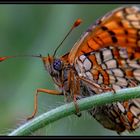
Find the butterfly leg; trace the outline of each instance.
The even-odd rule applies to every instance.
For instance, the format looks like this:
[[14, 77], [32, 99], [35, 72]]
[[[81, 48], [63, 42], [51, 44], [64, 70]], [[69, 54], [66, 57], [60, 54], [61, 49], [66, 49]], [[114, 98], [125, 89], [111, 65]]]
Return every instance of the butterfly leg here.
[[36, 93], [34, 97], [34, 110], [31, 116], [28, 117], [27, 120], [33, 119], [36, 114], [38, 110], [38, 96], [40, 92], [50, 94], [58, 95], [62, 95], [62, 92], [61, 92], [54, 90], [44, 89], [40, 88], [36, 90]]
[[73, 99], [73, 100], [75, 107], [76, 111], [75, 115], [77, 115], [79, 117], [82, 115], [78, 106], [77, 101], [77, 95], [79, 95], [80, 89], [79, 85], [80, 87], [80, 83], [79, 79], [76, 78], [73, 70], [71, 69], [68, 74], [68, 87], [70, 88], [70, 92], [71, 96]]
[[81, 94], [80, 93], [80, 81], [76, 76], [75, 82], [74, 95], [74, 100], [73, 100], [75, 105], [76, 113], [75, 114], [79, 117], [81, 117], [82, 113], [81, 113], [77, 103], [77, 95]]
[[75, 115], [78, 115], [76, 116], [81, 117], [81, 115], [82, 115], [78, 106], [76, 96], [74, 94], [74, 103], [76, 111]]

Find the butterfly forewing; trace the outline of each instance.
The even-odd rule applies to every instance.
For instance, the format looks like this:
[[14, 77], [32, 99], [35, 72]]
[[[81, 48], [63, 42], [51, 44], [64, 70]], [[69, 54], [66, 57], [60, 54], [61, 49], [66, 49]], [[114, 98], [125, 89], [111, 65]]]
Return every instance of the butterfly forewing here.
[[140, 58], [140, 48], [139, 50], [140, 44], [139, 37], [140, 31], [139, 33], [140, 25], [140, 9], [137, 7], [133, 6], [131, 7], [126, 7], [120, 8], [109, 13], [100, 19], [94, 24], [83, 34], [81, 38], [74, 46], [69, 55], [70, 63], [75, 63], [73, 62], [77, 59], [76, 58], [83, 54], [92, 52], [93, 51], [97, 51], [101, 48], [103, 48], [111, 45], [112, 46], [116, 47], [119, 46], [127, 48], [127, 50], [129, 54], [132, 58]]

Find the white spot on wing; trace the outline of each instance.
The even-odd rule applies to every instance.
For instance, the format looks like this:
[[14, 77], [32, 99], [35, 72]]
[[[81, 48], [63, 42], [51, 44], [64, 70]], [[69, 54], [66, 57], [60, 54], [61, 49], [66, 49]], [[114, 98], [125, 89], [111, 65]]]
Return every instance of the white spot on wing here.
[[136, 106], [131, 106], [130, 109], [131, 112], [136, 116], [140, 113], [140, 109], [135, 107]]
[[125, 109], [121, 103], [117, 102], [118, 107], [124, 114], [125, 110]]
[[128, 58], [128, 56], [127, 52], [125, 48], [121, 48], [119, 52], [120, 56], [120, 57], [124, 58]]
[[112, 110], [110, 110], [110, 111], [114, 117], [117, 117], [117, 114]]
[[104, 61], [106, 61], [112, 59], [112, 54], [110, 50], [109, 49], [105, 49], [107, 50], [104, 50], [102, 54], [103, 54]]
[[140, 65], [135, 62], [137, 61], [131, 61], [128, 59], [127, 61], [130, 67], [136, 68], [140, 68]]
[[131, 23], [135, 28], [140, 29], [140, 26], [138, 21], [132, 21]]
[[92, 80], [93, 80], [93, 78], [92, 74], [88, 71], [89, 72], [86, 72], [87, 77]]
[[118, 85], [114, 84], [113, 83], [112, 88], [116, 91], [120, 89], [122, 88]]
[[136, 118], [134, 118], [132, 126], [135, 130], [137, 127], [139, 127], [140, 123], [140, 120]]
[[135, 69], [137, 70], [134, 70], [133, 74], [136, 79], [140, 81], [140, 69]]
[[108, 69], [115, 68], [117, 67], [116, 62], [117, 61], [113, 59], [106, 62], [106, 64]]
[[79, 73], [84, 73], [85, 71], [83, 67], [83, 65], [81, 61], [77, 59], [75, 67], [78, 73], [81, 74]]
[[112, 71], [113, 71], [115, 76], [121, 77], [125, 76], [124, 75], [121, 69], [112, 69]]
[[98, 64], [100, 65], [102, 62], [100, 56], [101, 55], [97, 52], [96, 54], [95, 52], [95, 56]]
[[85, 59], [84, 63], [83, 61], [83, 65], [86, 71], [90, 70], [91, 68], [91, 63], [88, 59]]
[[139, 108], [140, 108], [140, 99], [134, 99], [132, 100], [135, 105]]
[[121, 86], [127, 86], [128, 84], [125, 78], [123, 78], [117, 77], [117, 84]]
[[79, 58], [82, 62], [87, 58], [83, 55], [82, 54]]

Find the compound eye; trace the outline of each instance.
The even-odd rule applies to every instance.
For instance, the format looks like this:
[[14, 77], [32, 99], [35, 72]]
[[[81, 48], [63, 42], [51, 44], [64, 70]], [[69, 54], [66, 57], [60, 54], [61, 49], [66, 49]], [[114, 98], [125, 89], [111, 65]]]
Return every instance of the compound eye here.
[[58, 71], [60, 71], [62, 68], [62, 64], [60, 60], [61, 59], [55, 59], [53, 63], [53, 68]]

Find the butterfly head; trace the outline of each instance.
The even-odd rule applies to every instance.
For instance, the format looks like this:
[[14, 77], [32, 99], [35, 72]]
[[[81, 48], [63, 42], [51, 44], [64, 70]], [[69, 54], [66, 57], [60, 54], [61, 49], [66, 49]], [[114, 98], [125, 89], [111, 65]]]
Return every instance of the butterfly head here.
[[63, 66], [63, 62], [59, 59], [52, 56], [47, 55], [49, 56], [45, 57], [42, 57], [43, 62], [46, 69], [52, 77], [53, 79], [56, 83], [60, 83], [60, 81], [61, 77], [60, 79], [61, 75]]

